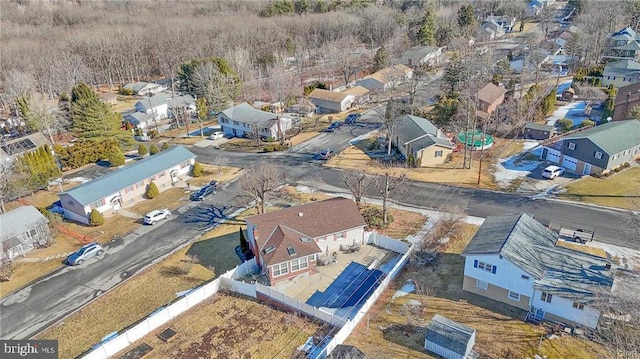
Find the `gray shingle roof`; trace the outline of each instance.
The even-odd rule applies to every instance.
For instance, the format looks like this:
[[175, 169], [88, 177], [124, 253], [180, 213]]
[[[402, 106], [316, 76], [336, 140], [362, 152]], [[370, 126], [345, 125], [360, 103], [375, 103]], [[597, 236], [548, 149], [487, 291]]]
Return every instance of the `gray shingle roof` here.
[[436, 314], [432, 319], [427, 328], [426, 340], [463, 356], [466, 354], [466, 349], [470, 339], [475, 331], [474, 329], [451, 320], [443, 316]]
[[186, 94], [188, 95], [179, 96], [172, 98], [168, 99], [167, 103], [169, 108], [176, 108], [184, 106], [188, 106], [196, 102], [193, 96]]
[[582, 131], [570, 136], [566, 136], [564, 140], [587, 138], [592, 142], [609, 154], [615, 154], [636, 146], [640, 144], [640, 120], [634, 119], [632, 120], [618, 121], [614, 121]]
[[223, 114], [232, 120], [235, 121], [246, 124], [263, 124], [268, 122], [272, 120], [276, 120], [277, 115], [273, 113], [257, 110], [247, 103], [246, 102], [235, 106], [222, 111]]
[[417, 151], [435, 144], [452, 148], [454, 147], [447, 138], [437, 136], [438, 130], [429, 120], [420, 117], [409, 115], [403, 115], [396, 120], [396, 133], [399, 139], [400, 145], [411, 143], [412, 148]]
[[167, 104], [167, 96], [163, 94], [157, 94], [147, 98], [141, 100], [136, 103], [136, 108], [139, 104], [143, 109], [147, 110], [151, 110], [153, 108], [160, 106], [164, 104]]
[[428, 55], [437, 52], [439, 48], [430, 46], [415, 46], [405, 51], [400, 59], [401, 63], [405, 63], [407, 64], [410, 62], [414, 64], [421, 60]]
[[136, 111], [132, 113], [125, 115], [125, 119], [129, 120], [133, 125], [139, 125], [139, 124], [148, 122], [153, 119], [152, 118], [151, 116], [145, 113]]
[[150, 177], [155, 174], [195, 157], [195, 155], [182, 146], [176, 146], [129, 165], [73, 188], [63, 193], [67, 194], [83, 205], [87, 205], [92, 203], [118, 191]]
[[0, 243], [3, 243], [18, 235], [40, 226], [49, 222], [47, 218], [42, 215], [34, 206], [22, 206], [4, 214], [0, 215]]
[[536, 279], [534, 287], [568, 299], [585, 302], [591, 300], [593, 296], [593, 288], [597, 286], [606, 286], [611, 287], [613, 280], [612, 271], [605, 269], [606, 259], [590, 255], [564, 247], [556, 246], [558, 234], [549, 229], [531, 217], [525, 214], [488, 217], [471, 240], [461, 255], [499, 254], [526, 272], [532, 275]]
[[551, 132], [554, 130], [554, 126], [550, 125], [543, 124], [532, 122], [527, 122], [524, 127], [525, 128], [536, 130], [547, 131]]

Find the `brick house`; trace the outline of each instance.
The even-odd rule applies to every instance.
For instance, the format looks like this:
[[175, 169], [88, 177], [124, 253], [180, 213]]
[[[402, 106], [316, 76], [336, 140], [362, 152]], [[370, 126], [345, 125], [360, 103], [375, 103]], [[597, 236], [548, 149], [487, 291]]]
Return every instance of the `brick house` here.
[[64, 217], [85, 224], [89, 224], [89, 216], [94, 207], [106, 217], [115, 213], [121, 208], [129, 207], [144, 200], [144, 195], [150, 182], [154, 182], [161, 193], [172, 187], [175, 183], [184, 178], [190, 173], [195, 160], [195, 155], [181, 146], [176, 146], [141, 160], [134, 164], [126, 166], [66, 191], [59, 194], [61, 205], [64, 210]]
[[486, 85], [477, 92], [477, 116], [484, 120], [488, 119], [498, 106], [503, 103], [505, 98], [506, 90], [489, 82], [487, 85]]
[[251, 216], [246, 219], [249, 246], [254, 254], [258, 265], [262, 268], [272, 286], [285, 283], [295, 278], [308, 275], [315, 272], [316, 262], [319, 254], [337, 252], [342, 245], [363, 244], [366, 223], [352, 199], [337, 197], [331, 199], [299, 205], [277, 211]]

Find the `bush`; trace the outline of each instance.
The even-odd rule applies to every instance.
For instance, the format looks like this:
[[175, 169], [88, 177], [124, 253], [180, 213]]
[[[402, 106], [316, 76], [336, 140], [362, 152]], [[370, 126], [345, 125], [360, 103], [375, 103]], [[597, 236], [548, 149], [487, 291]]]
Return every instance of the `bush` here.
[[157, 130], [152, 130], [148, 131], [148, 136], [152, 137], [150, 138], [155, 138], [159, 134]]
[[200, 177], [204, 175], [204, 170], [202, 166], [199, 162], [195, 162], [192, 169], [192, 176], [195, 177]]
[[160, 194], [159, 190], [157, 186], [154, 182], [150, 182], [147, 188], [145, 195], [150, 199], [152, 199], [156, 197]]
[[0, 282], [9, 281], [14, 273], [16, 268], [14, 262], [10, 260], [6, 259], [4, 259], [0, 261]]
[[267, 137], [263, 140], [266, 142], [275, 142], [278, 140], [275, 137], [271, 136]]
[[151, 144], [149, 148], [149, 151], [150, 155], [153, 155], [159, 152], [160, 151], [156, 144]]
[[278, 151], [282, 151], [287, 149], [287, 146], [282, 144], [278, 144], [272, 144], [266, 145], [263, 149], [264, 152], [271, 152]]
[[584, 127], [591, 126], [591, 127], [595, 126], [595, 121], [587, 119], [586, 119], [581, 122], [580, 127]]
[[111, 167], [115, 167], [124, 165], [126, 160], [124, 155], [120, 149], [119, 147], [114, 147], [116, 148], [111, 149], [108, 154], [108, 160], [110, 164]]
[[624, 168], [626, 168], [630, 167], [630, 163], [628, 162], [626, 162], [622, 164], [623, 169]]
[[620, 167], [617, 167], [612, 170], [617, 173], [618, 172], [619, 172], [624, 168]]
[[170, 148], [170, 146], [168, 142], [163, 142], [160, 149], [162, 151], [166, 150]]
[[556, 123], [561, 131], [564, 132], [571, 130], [573, 126], [573, 122], [569, 119], [563, 118], [565, 119], [558, 119]]
[[98, 210], [94, 208], [91, 212], [89, 220], [91, 226], [99, 226], [103, 224], [104, 224], [104, 218], [102, 214]]
[[385, 228], [394, 221], [394, 217], [389, 213], [387, 213], [388, 224], [387, 222], [386, 226], [383, 222], [383, 216], [382, 209], [377, 207], [373, 207], [369, 206], [362, 209], [362, 214], [369, 227], [373, 229], [381, 229]]
[[134, 94], [132, 89], [129, 89], [122, 86], [120, 86], [118, 90], [118, 93], [122, 95], [128, 96], [132, 96]]
[[140, 156], [144, 156], [148, 154], [148, 150], [145, 144], [139, 144], [138, 149], [138, 155]]

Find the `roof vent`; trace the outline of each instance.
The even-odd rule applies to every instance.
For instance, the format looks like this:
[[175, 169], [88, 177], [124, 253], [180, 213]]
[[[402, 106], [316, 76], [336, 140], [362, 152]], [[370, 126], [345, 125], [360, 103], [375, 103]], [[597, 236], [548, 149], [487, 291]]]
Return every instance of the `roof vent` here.
[[606, 263], [605, 266], [605, 270], [610, 270], [611, 268], [611, 263]]
[[311, 242], [311, 239], [307, 237], [302, 237], [299, 239], [303, 242], [307, 243]]
[[304, 214], [301, 212], [299, 212], [298, 215], [299, 217], [303, 217]]

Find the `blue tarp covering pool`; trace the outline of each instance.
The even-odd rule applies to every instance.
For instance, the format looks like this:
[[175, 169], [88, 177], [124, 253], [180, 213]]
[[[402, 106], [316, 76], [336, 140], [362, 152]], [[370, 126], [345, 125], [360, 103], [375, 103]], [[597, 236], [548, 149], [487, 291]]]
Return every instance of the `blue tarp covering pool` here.
[[362, 305], [378, 286], [385, 273], [377, 269], [369, 270], [366, 266], [352, 261], [329, 286], [324, 292], [317, 291], [305, 302], [315, 307], [323, 307], [339, 309], [342, 308], [349, 308], [346, 314], [350, 317], [354, 316], [357, 312], [357, 308]]

